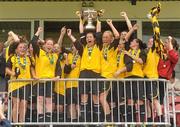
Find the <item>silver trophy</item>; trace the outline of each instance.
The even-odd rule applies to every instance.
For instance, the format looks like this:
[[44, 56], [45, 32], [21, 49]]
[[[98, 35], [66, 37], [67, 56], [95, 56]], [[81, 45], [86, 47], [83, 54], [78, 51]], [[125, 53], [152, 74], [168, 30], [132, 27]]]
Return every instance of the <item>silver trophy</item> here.
[[87, 21], [87, 24], [85, 26], [85, 30], [94, 30], [95, 28], [94, 24], [93, 26], [93, 21], [97, 19], [97, 17], [99, 17], [103, 16], [104, 12], [104, 10], [103, 9], [99, 10], [96, 10], [87, 8], [87, 9], [82, 10], [81, 12], [77, 11], [76, 13], [78, 16], [81, 15], [81, 18], [85, 21]]

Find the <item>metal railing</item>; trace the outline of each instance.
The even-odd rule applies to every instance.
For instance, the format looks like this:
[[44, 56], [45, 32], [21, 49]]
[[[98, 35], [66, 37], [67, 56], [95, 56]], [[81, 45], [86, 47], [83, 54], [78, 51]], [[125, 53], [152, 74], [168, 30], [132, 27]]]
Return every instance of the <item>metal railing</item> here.
[[[164, 95], [168, 95], [169, 91], [166, 85], [166, 80], [156, 79], [61, 79], [57, 80], [47, 79], [41, 79], [37, 80], [31, 79], [19, 79], [15, 80], [9, 80], [8, 119], [12, 121], [12, 125], [81, 125], [121, 125], [125, 126], [132, 125], [161, 125], [170, 126], [170, 116], [169, 97]], [[159, 89], [162, 89], [163, 84], [163, 109], [160, 103], [162, 97], [160, 97]], [[173, 109], [173, 115], [175, 112]], [[177, 116], [173, 116], [174, 118]]]
[[171, 122], [173, 125], [173, 127], [177, 127], [180, 126], [179, 120], [177, 124], [177, 121], [180, 117], [177, 117], [177, 115], [180, 115], [180, 90], [178, 90], [173, 88], [168, 90], [169, 102], [170, 108], [169, 112], [171, 120]]

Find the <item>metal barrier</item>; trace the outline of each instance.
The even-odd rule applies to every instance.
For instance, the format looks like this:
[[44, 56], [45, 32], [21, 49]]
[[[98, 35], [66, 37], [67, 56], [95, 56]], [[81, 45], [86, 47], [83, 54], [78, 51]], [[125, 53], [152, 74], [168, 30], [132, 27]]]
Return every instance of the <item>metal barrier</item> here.
[[170, 115], [171, 121], [172, 125], [173, 124], [172, 126], [174, 127], [178, 126], [176, 127], [180, 126], [180, 90], [176, 90], [173, 88], [168, 91], [169, 101], [170, 108], [169, 113], [171, 116]]
[[[37, 80], [31, 79], [19, 79], [15, 80], [9, 80], [8, 119], [12, 121], [12, 125], [81, 125], [121, 125], [125, 126], [132, 125], [163, 125], [168, 126], [170, 125], [169, 104], [169, 100], [168, 96], [163, 96], [168, 94], [168, 90], [166, 84], [166, 80], [157, 79], [87, 79], [58, 79], [60, 80], [44, 79]], [[163, 105], [163, 109], [160, 103], [160, 101]]]

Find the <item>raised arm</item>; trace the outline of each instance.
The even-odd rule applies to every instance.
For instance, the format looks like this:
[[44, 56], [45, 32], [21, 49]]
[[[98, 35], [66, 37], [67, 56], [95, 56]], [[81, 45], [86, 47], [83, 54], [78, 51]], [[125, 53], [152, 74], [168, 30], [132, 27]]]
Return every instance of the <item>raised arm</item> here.
[[131, 22], [128, 17], [126, 13], [127, 12], [122, 12], [120, 13], [122, 17], [124, 17], [125, 20], [129, 30], [133, 29], [132, 28], [132, 26]]
[[79, 18], [79, 27], [80, 39], [80, 43], [84, 45], [86, 45], [86, 39], [84, 31], [84, 21], [83, 17], [80, 12], [81, 11], [77, 11], [76, 14]]
[[106, 21], [107, 23], [110, 27], [113, 32], [115, 39], [118, 39], [120, 37], [119, 33], [115, 27], [114, 26], [111, 19], [107, 19]]
[[37, 43], [39, 38], [39, 35], [42, 33], [43, 29], [42, 27], [39, 27], [37, 31], [30, 42], [32, 44], [33, 50], [33, 54], [35, 55], [39, 55], [40, 48], [39, 47]]
[[67, 29], [67, 34], [69, 38], [70, 38], [73, 43], [77, 42], [76, 41], [76, 39], [72, 34], [72, 30], [71, 29]]
[[167, 44], [168, 46], [167, 45], [168, 49], [167, 48], [168, 52], [168, 59], [172, 62], [170, 63], [177, 64], [179, 57], [178, 52], [174, 50], [176, 49], [173, 48], [172, 41], [173, 38], [170, 36], [168, 36]]
[[9, 46], [11, 43], [15, 42], [19, 42], [21, 40], [18, 38], [18, 34], [17, 36], [13, 31], [9, 31], [8, 34], [8, 38], [6, 42], [4, 44], [5, 48]]
[[138, 29], [138, 25], [136, 23], [130, 30], [125, 37], [125, 41], [127, 42], [133, 33]]
[[68, 36], [71, 40], [74, 45], [78, 51], [79, 55], [82, 56], [83, 51], [83, 47], [82, 43], [79, 42], [72, 34], [72, 30], [71, 29], [67, 29], [67, 34]]
[[158, 16], [160, 12], [161, 7], [160, 3], [155, 7], [153, 7], [150, 11], [148, 15], [148, 17], [151, 21], [153, 29], [153, 39], [155, 46], [156, 50], [159, 54], [162, 59], [163, 59], [164, 46], [162, 40], [160, 38], [160, 29], [158, 21]]
[[81, 11], [77, 11], [76, 14], [79, 18], [79, 31], [81, 33], [79, 34], [84, 33], [84, 21], [82, 16], [80, 12]]
[[65, 33], [66, 33], [66, 27], [64, 25], [61, 29], [60, 35], [58, 41], [58, 45], [59, 43], [60, 48], [62, 48], [62, 45]]
[[96, 29], [96, 33], [102, 32], [101, 31], [101, 22], [100, 17], [103, 16], [104, 12], [104, 9], [100, 9], [102, 10], [98, 10], [97, 13], [97, 20]]
[[101, 32], [101, 22], [99, 18], [101, 17], [97, 17], [96, 29], [96, 33]]

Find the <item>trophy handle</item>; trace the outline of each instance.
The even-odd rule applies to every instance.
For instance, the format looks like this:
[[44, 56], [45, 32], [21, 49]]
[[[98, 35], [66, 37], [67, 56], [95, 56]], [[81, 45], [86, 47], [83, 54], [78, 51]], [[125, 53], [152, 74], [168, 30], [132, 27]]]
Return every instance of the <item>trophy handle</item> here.
[[102, 9], [97, 11], [97, 16], [99, 17], [103, 16], [103, 15], [105, 11], [105, 9]]
[[84, 15], [83, 17], [82, 11], [76, 11], [75, 14], [84, 22], [85, 22], [84, 19]]
[[81, 15], [80, 11], [76, 11], [75, 13], [79, 18]]

